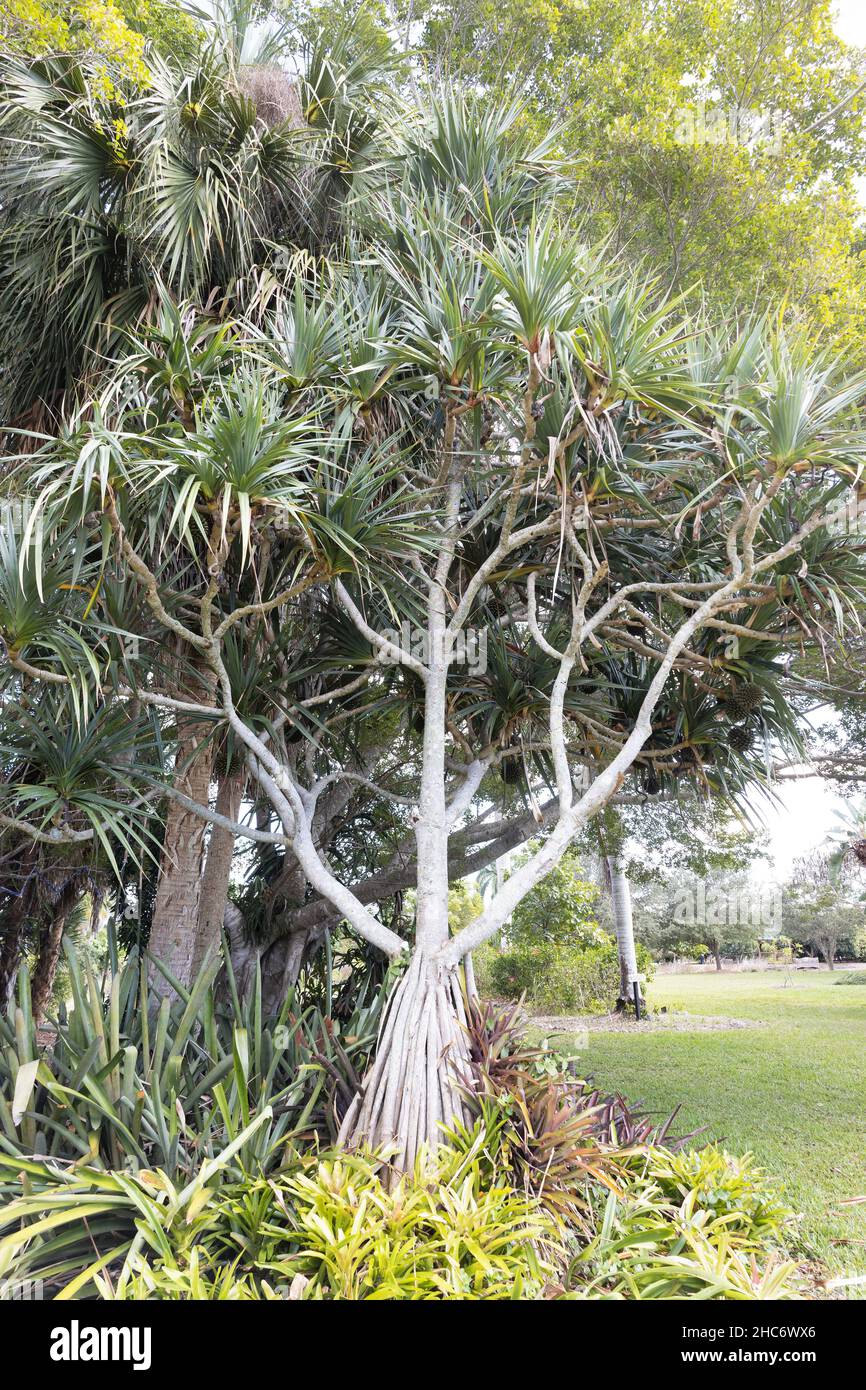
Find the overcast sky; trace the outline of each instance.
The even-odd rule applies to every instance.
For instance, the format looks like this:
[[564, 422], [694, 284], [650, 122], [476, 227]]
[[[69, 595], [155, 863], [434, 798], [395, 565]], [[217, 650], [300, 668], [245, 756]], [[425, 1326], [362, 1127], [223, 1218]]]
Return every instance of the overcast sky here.
[[837, 16], [836, 23], [836, 29], [838, 33], [846, 42], [859, 45], [866, 44], [866, 6], [862, 0], [839, 0], [835, 7]]

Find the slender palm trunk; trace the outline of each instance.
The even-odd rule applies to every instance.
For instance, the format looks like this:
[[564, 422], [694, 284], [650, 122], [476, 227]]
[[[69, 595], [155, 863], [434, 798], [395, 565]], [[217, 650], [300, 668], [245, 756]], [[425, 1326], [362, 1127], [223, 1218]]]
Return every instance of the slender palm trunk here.
[[610, 880], [611, 903], [620, 967], [620, 1002], [629, 1003], [633, 1000], [634, 985], [638, 980], [638, 972], [634, 936], [631, 891], [623, 860], [617, 854], [606, 857]]
[[472, 953], [468, 952], [465, 957], [463, 963], [466, 996], [468, 1001], [476, 1001], [478, 998], [478, 993], [473, 960]]

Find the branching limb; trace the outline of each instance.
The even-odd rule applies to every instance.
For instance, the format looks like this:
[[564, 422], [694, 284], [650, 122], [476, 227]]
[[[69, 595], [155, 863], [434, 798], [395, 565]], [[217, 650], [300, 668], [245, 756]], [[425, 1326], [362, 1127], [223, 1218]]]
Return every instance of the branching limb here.
[[55, 846], [91, 842], [95, 832], [91, 829], [76, 831], [70, 828], [56, 827], [49, 830], [41, 830], [25, 821], [0, 813], [0, 824], [5, 828], [19, 832], [37, 843]]
[[429, 673], [426, 666], [413, 655], [403, 650], [370, 626], [341, 581], [337, 578], [334, 582], [334, 589], [340, 604], [362, 634], [378, 652], [395, 662], [406, 666], [426, 681]]

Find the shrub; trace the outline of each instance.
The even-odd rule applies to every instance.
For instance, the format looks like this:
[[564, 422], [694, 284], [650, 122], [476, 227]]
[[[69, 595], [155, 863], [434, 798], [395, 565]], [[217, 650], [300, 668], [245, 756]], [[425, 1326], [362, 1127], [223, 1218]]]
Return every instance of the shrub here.
[[[521, 945], [498, 955], [490, 962], [486, 973], [490, 991], [497, 998], [513, 999], [524, 994], [530, 1008], [537, 1012], [558, 1012], [601, 1013], [615, 1010], [620, 990], [620, 970], [616, 944], [608, 938], [602, 945], [576, 948], [543, 941], [533, 945]], [[637, 943], [638, 970], [650, 977], [655, 966], [646, 946]]]
[[710, 948], [706, 943], [681, 940], [665, 946], [660, 953], [664, 961], [687, 960], [699, 962], [711, 954]]
[[129, 1260], [149, 1248], [169, 1270], [206, 1237], [212, 1240], [219, 1225], [218, 1201], [222, 1184], [232, 1172], [231, 1162], [273, 1118], [269, 1106], [214, 1159], [204, 1160], [191, 1180], [179, 1188], [163, 1170], [143, 1170], [137, 1173], [106, 1171], [93, 1165], [73, 1166], [55, 1160], [0, 1156], [0, 1263], [0, 1276], [10, 1284], [38, 1281], [67, 1298], [97, 1289], [104, 1294], [117, 1277], [122, 1280]]
[[[487, 1185], [477, 1159], [443, 1150], [435, 1164], [387, 1186], [388, 1168], [372, 1156], [339, 1154], [299, 1160], [267, 1178], [228, 1181], [226, 1162], [204, 1164], [192, 1182], [179, 1190], [159, 1171], [132, 1176], [89, 1168], [74, 1174], [48, 1161], [19, 1163], [30, 1188], [0, 1211], [0, 1271], [9, 1283], [40, 1279], [65, 1297], [96, 1294], [105, 1299], [265, 1299], [289, 1296], [319, 1299], [485, 1299], [535, 1297], [554, 1273], [551, 1255], [560, 1249], [557, 1225], [541, 1204], [505, 1183]], [[13, 1161], [0, 1159], [0, 1169], [10, 1170]]]
[[[409, 1177], [397, 1177], [377, 1154], [298, 1151], [285, 1133], [274, 1138], [274, 1108], [266, 1103], [213, 1154], [179, 1178], [161, 1167], [106, 1171], [95, 1140], [92, 1162], [0, 1153], [0, 1280], [12, 1284], [41, 1279], [52, 1296], [116, 1299], [214, 1300], [291, 1299], [406, 1300], [564, 1297], [569, 1299], [784, 1298], [795, 1296], [794, 1267], [776, 1250], [792, 1214], [749, 1155], [736, 1159], [714, 1145], [697, 1151], [670, 1137], [672, 1118], [659, 1127], [619, 1097], [603, 1097], [574, 1072], [574, 1064], [551, 1049], [527, 1046], [519, 1008], [469, 1010], [471, 1070], [465, 1081], [473, 1121], [445, 1137], [447, 1144]], [[187, 1166], [197, 1138], [182, 1121], [174, 1147], [184, 1147]], [[69, 1090], [71, 1112], [87, 1101]], [[231, 1084], [243, 1096], [244, 1066]]]
[[444, 1150], [434, 1175], [420, 1168], [412, 1180], [403, 1178], [388, 1192], [373, 1161], [360, 1155], [317, 1164], [310, 1172], [288, 1179], [284, 1189], [293, 1201], [303, 1247], [298, 1257], [298, 1266], [312, 1281], [304, 1296], [348, 1299], [403, 1300], [529, 1298], [538, 1295], [555, 1269], [541, 1247], [554, 1248], [558, 1238], [557, 1226], [538, 1202], [517, 1192], [508, 1184], [486, 1185], [479, 1160]]
[[596, 1191], [590, 1195], [595, 1230], [570, 1263], [566, 1280], [567, 1296], [581, 1298], [685, 1298], [776, 1299], [797, 1297], [796, 1266], [783, 1258], [779, 1245], [794, 1217], [774, 1186], [748, 1155], [736, 1159], [715, 1145], [678, 1154], [656, 1146], [624, 1157], [619, 1191], [604, 1197]]
[[796, 1266], [773, 1250], [747, 1253], [734, 1243], [721, 1218], [701, 1210], [687, 1215], [672, 1208], [657, 1194], [647, 1189], [637, 1196], [620, 1200], [610, 1193], [602, 1209], [594, 1235], [569, 1264], [563, 1298], [615, 1300], [689, 1299], [779, 1300], [797, 1298]]
[[[611, 938], [598, 925], [594, 914], [600, 890], [584, 878], [576, 849], [568, 849], [556, 867], [524, 897], [514, 910], [509, 927], [509, 938], [515, 947], [531, 946], [541, 941], [566, 948], [581, 949], [604, 944]], [[518, 856], [515, 867], [519, 867], [523, 857]]]
[[660, 1126], [632, 1108], [619, 1096], [603, 1096], [574, 1071], [574, 1061], [548, 1048], [528, 1046], [521, 1007], [514, 1005], [498, 1010], [489, 1005], [470, 1007], [467, 1024], [471, 1064], [465, 1090], [474, 1125], [456, 1129], [445, 1135], [450, 1145], [487, 1165], [485, 1173], [492, 1184], [506, 1177], [522, 1192], [532, 1193], [559, 1216], [579, 1221], [586, 1202], [585, 1179], [606, 1187], [617, 1186], [623, 1154], [651, 1142], [679, 1147], [685, 1140], [670, 1138], [670, 1128], [676, 1113]]
[[690, 1205], [724, 1217], [726, 1229], [737, 1239], [757, 1248], [765, 1239], [776, 1239], [792, 1217], [792, 1212], [784, 1203], [776, 1186], [755, 1163], [751, 1153], [736, 1158], [713, 1143], [701, 1148], [674, 1153], [667, 1149], [651, 1147], [644, 1156], [633, 1160], [633, 1191], [642, 1182], [650, 1183], [658, 1189], [664, 1199], [673, 1203]]

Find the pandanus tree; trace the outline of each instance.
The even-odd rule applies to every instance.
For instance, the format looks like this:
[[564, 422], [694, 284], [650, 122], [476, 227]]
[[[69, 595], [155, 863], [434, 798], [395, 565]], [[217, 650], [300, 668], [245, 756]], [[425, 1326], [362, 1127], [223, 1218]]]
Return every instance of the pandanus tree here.
[[[463, 1115], [466, 1055], [460, 963], [492, 936], [592, 819], [633, 785], [645, 795], [732, 788], [761, 775], [770, 743], [795, 739], [782, 693], [785, 651], [816, 641], [862, 601], [863, 569], [839, 562], [833, 526], [861, 472], [866, 441], [855, 414], [866, 387], [759, 326], [724, 342], [584, 247], [558, 212], [568, 172], [526, 136], [519, 109], [476, 104], [435, 91], [392, 124], [375, 184], [353, 201], [349, 229], [327, 256], [294, 261], [263, 312], [245, 319], [177, 311], [170, 332], [143, 331], [122, 360], [65, 417], [55, 436], [32, 439], [15, 463], [24, 569], [38, 571], [52, 536], [74, 522], [127, 605], [107, 622], [99, 581], [81, 587], [73, 627], [91, 655], [70, 673], [40, 637], [9, 654], [8, 670], [31, 700], [44, 684], [89, 684], [92, 699], [190, 726], [241, 768], [255, 813], [224, 814], [177, 781], [155, 775], [151, 795], [280, 858], [295, 923], [340, 925], [406, 968], [391, 995], [372, 1068], [343, 1121], [344, 1141], [392, 1145], [400, 1167]], [[468, 926], [449, 934], [448, 884], [530, 838], [538, 842]], [[87, 835], [74, 808], [47, 831], [37, 805], [8, 788], [6, 822], [26, 834]], [[340, 812], [358, 795], [371, 807], [394, 807], [391, 827], [353, 820], [354, 856], [338, 853]], [[217, 337], [192, 387], [179, 394], [171, 364], [210, 331]], [[411, 941], [386, 910], [394, 892], [415, 890]], [[379, 842], [368, 873], [353, 878], [363, 837]], [[241, 696], [240, 673], [260, 661], [263, 682]]]
[[[139, 863], [146, 846], [153, 850], [147, 778], [158, 769], [153, 720], [97, 698], [94, 681], [99, 669], [99, 640], [92, 627], [85, 641], [80, 630], [81, 596], [92, 592], [100, 577], [100, 551], [71, 527], [57, 527], [35, 567], [19, 549], [27, 514], [13, 502], [0, 503], [0, 638], [4, 667], [0, 690], [0, 999], [7, 1000], [25, 947], [35, 950], [33, 1005], [37, 1019], [44, 1010], [51, 992], [64, 927], [80, 910], [86, 897], [95, 910], [116, 885], [124, 862]], [[35, 680], [25, 656], [36, 650], [47, 669]]]
[[[59, 51], [38, 59], [14, 53], [0, 55], [0, 140], [4, 156], [0, 203], [0, 310], [8, 342], [0, 375], [0, 415], [6, 424], [54, 429], [65, 396], [99, 375], [108, 360], [128, 353], [127, 330], [148, 320], [151, 367], [186, 418], [220, 348], [219, 322], [179, 334], [169, 295], [184, 295], [219, 318], [238, 311], [255, 317], [296, 255], [317, 253], [339, 234], [348, 193], [374, 162], [376, 126], [368, 110], [390, 61], [356, 26], [300, 44], [284, 25], [256, 26], [250, 4], [228, 0], [203, 19], [201, 43], [186, 63], [143, 50], [135, 64], [110, 63], [102, 50]], [[233, 843], [219, 825], [206, 833], [203, 823], [172, 801], [147, 874], [147, 923], [155, 947], [183, 983], [222, 924]], [[206, 802], [215, 783], [218, 813], [237, 813], [245, 777], [244, 769], [229, 764], [198, 722], [179, 718], [162, 726], [160, 749], [182, 791]], [[196, 656], [176, 633], [160, 652], [163, 685], [196, 689]], [[103, 575], [98, 592], [102, 617], [113, 620], [111, 586]], [[11, 980], [20, 931], [5, 935]], [[5, 639], [15, 651], [19, 623], [4, 626]], [[190, 932], [200, 943], [190, 956], [185, 943]], [[130, 623], [141, 640], [141, 622]]]

